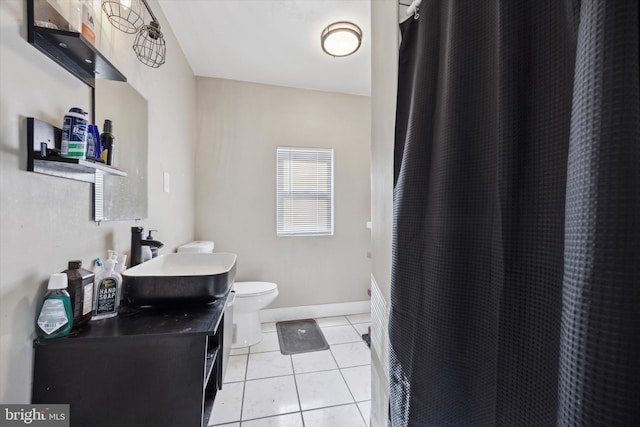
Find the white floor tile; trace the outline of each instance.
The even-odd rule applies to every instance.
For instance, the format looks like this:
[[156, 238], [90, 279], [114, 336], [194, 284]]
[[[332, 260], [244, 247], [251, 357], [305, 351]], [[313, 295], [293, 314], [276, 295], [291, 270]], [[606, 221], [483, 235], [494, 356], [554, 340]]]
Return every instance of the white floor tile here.
[[330, 350], [334, 356], [339, 367], [342, 368], [366, 365], [371, 364], [371, 358], [370, 351], [366, 344], [363, 341], [355, 343], [340, 344], [331, 346]]
[[249, 352], [249, 348], [248, 346], [246, 347], [238, 348], [234, 349], [232, 348], [230, 352], [230, 355], [237, 355], [248, 354]]
[[265, 418], [258, 419], [249, 421], [243, 421], [242, 424], [243, 427], [303, 427], [303, 425], [301, 413], [295, 413]]
[[350, 368], [346, 368], [341, 370], [343, 376], [353, 396], [357, 402], [371, 400], [371, 367], [368, 365], [362, 366]]
[[224, 380], [224, 383], [228, 383], [241, 381], [245, 381], [245, 376], [247, 364], [247, 355], [235, 355], [233, 356], [229, 356], [227, 367]]
[[330, 350], [326, 350], [322, 351], [318, 351], [305, 353], [293, 354], [292, 359], [295, 374], [313, 372], [326, 370], [337, 369], [338, 367]]
[[296, 386], [293, 375], [280, 377], [262, 379], [247, 381], [245, 385], [244, 399], [242, 409], [242, 420], [265, 417], [299, 411], [300, 408], [296, 391]]
[[354, 402], [350, 392], [342, 376], [338, 370], [309, 373], [296, 375], [296, 382], [302, 410], [306, 410]]
[[370, 426], [371, 401], [366, 401], [362, 402], [358, 402], [357, 405], [365, 422], [367, 426], [368, 427]]
[[319, 327], [349, 325], [349, 323], [348, 319], [344, 316], [335, 316], [337, 317], [332, 317], [316, 318], [315, 320]]
[[216, 425], [216, 427], [240, 427], [240, 423], [236, 423], [238, 422], [234, 423], [222, 424]]
[[240, 382], [238, 383], [231, 383], [223, 385], [223, 389], [218, 391], [215, 398], [214, 405], [209, 421], [209, 425], [215, 425], [238, 421], [240, 420], [242, 404], [244, 383]]
[[257, 344], [250, 347], [250, 353], [266, 352], [280, 350], [277, 332], [266, 332], [262, 334], [262, 340]]
[[321, 329], [327, 341], [330, 345], [347, 343], [352, 342], [358, 342], [362, 339], [351, 325], [343, 325], [345, 326], [322, 327]]
[[357, 323], [359, 324], [354, 324], [353, 326], [356, 330], [360, 336], [369, 332], [368, 329], [371, 325], [371, 323]]
[[364, 314], [348, 315], [347, 318], [351, 324], [366, 323], [371, 323], [371, 314], [369, 313], [362, 313]]
[[307, 411], [303, 412], [305, 427], [326, 427], [330, 426], [351, 427], [365, 427], [366, 425], [355, 403], [350, 405], [346, 405], [319, 409], [311, 411]]
[[261, 326], [261, 330], [263, 333], [266, 332], [274, 332], [277, 330], [276, 327], [276, 323], [274, 322], [269, 322], [267, 323], [262, 323]]
[[293, 370], [291, 360], [291, 356], [287, 355], [283, 355], [278, 351], [273, 352], [253, 353], [249, 355], [246, 380], [248, 380], [288, 375], [293, 375]]

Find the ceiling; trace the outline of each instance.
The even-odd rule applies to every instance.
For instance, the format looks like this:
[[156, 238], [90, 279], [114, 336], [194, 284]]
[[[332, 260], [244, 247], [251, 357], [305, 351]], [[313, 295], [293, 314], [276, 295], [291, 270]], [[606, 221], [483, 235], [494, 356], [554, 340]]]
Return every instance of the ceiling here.
[[[159, 0], [160, 5], [195, 75], [325, 91], [369, 96], [371, 92], [371, 59], [370, 0]], [[334, 58], [324, 53], [320, 46], [320, 34], [325, 27], [335, 21], [350, 21], [362, 28], [363, 36], [362, 45], [356, 53], [348, 57]], [[171, 58], [171, 46], [167, 45], [167, 61]]]

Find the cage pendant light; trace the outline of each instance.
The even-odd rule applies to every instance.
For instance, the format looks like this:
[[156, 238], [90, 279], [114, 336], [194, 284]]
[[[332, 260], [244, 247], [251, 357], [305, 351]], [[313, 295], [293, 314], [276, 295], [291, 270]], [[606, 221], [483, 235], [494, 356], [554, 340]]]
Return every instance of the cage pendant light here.
[[144, 24], [143, 15], [143, 5], [141, 0], [102, 0], [102, 8], [112, 25], [119, 30], [129, 34], [136, 34]]
[[166, 44], [158, 22], [153, 19], [148, 25], [144, 25], [138, 32], [133, 45], [133, 49], [138, 59], [146, 65], [153, 68], [157, 68], [165, 63], [166, 53]]

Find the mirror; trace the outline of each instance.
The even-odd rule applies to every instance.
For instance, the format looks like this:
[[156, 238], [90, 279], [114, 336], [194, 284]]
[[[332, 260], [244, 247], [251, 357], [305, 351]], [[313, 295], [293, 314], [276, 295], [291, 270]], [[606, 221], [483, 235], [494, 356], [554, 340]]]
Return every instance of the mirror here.
[[101, 183], [96, 178], [94, 201], [94, 221], [103, 221], [143, 219], [148, 215], [147, 166], [148, 158], [148, 108], [146, 99], [127, 83], [115, 81], [95, 79], [95, 112], [96, 122], [102, 134], [104, 119], [110, 119], [113, 124], [113, 134], [115, 138], [115, 145], [113, 167], [127, 171], [127, 177], [104, 175]]

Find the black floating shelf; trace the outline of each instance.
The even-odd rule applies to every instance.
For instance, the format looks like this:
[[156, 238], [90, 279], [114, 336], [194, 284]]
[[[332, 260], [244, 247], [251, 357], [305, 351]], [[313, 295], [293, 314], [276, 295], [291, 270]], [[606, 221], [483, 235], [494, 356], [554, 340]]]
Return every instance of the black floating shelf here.
[[28, 0], [28, 7], [28, 41], [56, 62], [91, 87], [95, 87], [95, 78], [119, 81], [126, 81], [126, 77], [119, 71], [85, 38], [78, 32], [39, 27], [34, 24], [34, 0]]
[[127, 176], [127, 172], [123, 170], [95, 161], [80, 159], [70, 159], [52, 155], [45, 157], [40, 156], [40, 149], [41, 143], [46, 143], [48, 151], [59, 150], [61, 145], [61, 129], [50, 124], [34, 118], [27, 118], [27, 170], [34, 172], [80, 181], [95, 183], [95, 177], [96, 173], [101, 173], [106, 175]]

